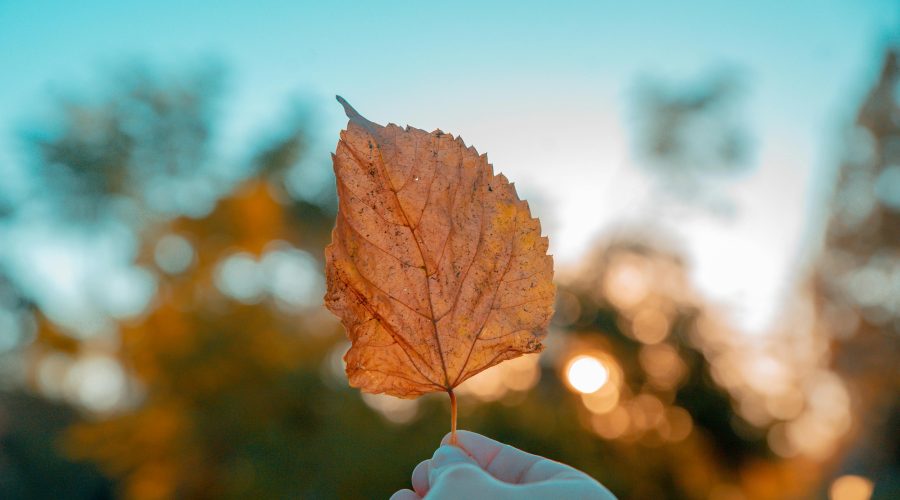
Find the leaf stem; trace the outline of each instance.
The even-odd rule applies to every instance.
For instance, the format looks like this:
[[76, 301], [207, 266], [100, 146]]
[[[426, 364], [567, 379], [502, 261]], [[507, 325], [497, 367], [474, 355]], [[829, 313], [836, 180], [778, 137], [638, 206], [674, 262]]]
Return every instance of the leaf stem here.
[[448, 393], [450, 398], [451, 424], [451, 433], [450, 444], [457, 445], [458, 443], [456, 432], [457, 428], [457, 400], [455, 395], [452, 389], [448, 389]]

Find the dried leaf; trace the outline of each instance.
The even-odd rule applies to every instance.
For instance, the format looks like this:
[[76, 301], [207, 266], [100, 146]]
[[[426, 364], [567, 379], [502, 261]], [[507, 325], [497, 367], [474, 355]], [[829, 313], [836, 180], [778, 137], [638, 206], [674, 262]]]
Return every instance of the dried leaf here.
[[342, 134], [333, 158], [340, 204], [331, 244], [326, 248], [327, 307], [341, 319], [353, 344], [344, 357], [350, 384], [367, 392], [410, 398], [434, 391], [450, 392], [466, 379], [500, 362], [528, 353], [539, 352], [553, 308], [552, 257], [546, 254], [549, 242], [540, 233], [540, 221], [531, 217], [527, 203], [519, 200], [514, 188], [503, 175], [494, 175], [488, 159], [449, 134], [389, 125], [385, 127], [366, 120], [338, 96], [350, 120]]

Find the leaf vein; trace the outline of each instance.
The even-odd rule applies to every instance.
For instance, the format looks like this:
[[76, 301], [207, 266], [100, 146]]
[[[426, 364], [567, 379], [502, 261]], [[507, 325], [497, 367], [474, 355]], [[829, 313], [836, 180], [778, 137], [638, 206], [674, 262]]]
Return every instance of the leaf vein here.
[[438, 321], [455, 310], [466, 278], [470, 270], [478, 256], [483, 239], [484, 219], [484, 195], [482, 194], [480, 202], [481, 211], [481, 215], [479, 219], [479, 238], [477, 241], [475, 250], [471, 259], [460, 281], [453, 300], [452, 306], [438, 318], [434, 321]]
[[513, 259], [515, 247], [515, 241], [518, 231], [518, 219], [516, 219], [512, 233], [510, 249], [510, 254], [505, 267], [500, 276], [491, 298], [491, 303], [488, 314], [485, 317], [480, 326], [476, 335], [471, 344], [464, 362], [456, 379], [456, 382], [459, 382], [461, 376], [468, 364], [475, 345], [479, 339], [489, 318], [494, 308], [494, 304], [497, 294], [505, 276], [508, 272], [511, 266]]
[[524, 305], [543, 300], [547, 299], [544, 297], [538, 297], [533, 299], [527, 300], [523, 302], [505, 306], [493, 308], [493, 310], [501, 310], [518, 307]]
[[338, 214], [350, 229], [361, 238], [365, 242], [401, 263], [403, 265], [420, 269], [424, 269], [424, 267], [420, 266], [404, 261], [399, 257], [386, 250], [377, 244], [355, 227], [340, 210]]
[[345, 284], [352, 293], [357, 296], [359, 304], [368, 311], [370, 315], [376, 319], [381, 327], [401, 346], [401, 350], [405, 353], [411, 364], [422, 377], [428, 382], [433, 385], [438, 386], [430, 377], [426, 376], [418, 366], [412, 359], [412, 354], [415, 354], [424, 365], [428, 364], [422, 355], [416, 350], [404, 339], [392, 329], [387, 321], [378, 313], [371, 308], [365, 297], [360, 291], [356, 290], [348, 280], [344, 278], [343, 273], [337, 273], [338, 279]]
[[[395, 200], [403, 217], [407, 225], [413, 233], [413, 238], [424, 266], [426, 261], [424, 253], [416, 236], [416, 232], [410, 223], [409, 217], [399, 200], [399, 196], [390, 179], [386, 172], [386, 166], [379, 147], [378, 159], [383, 177], [387, 182], [389, 189], [393, 192]], [[434, 317], [434, 308], [431, 293], [430, 284], [426, 269], [424, 279], [426, 294], [431, 314], [433, 335], [438, 352], [445, 378], [446, 385], [449, 385], [449, 375], [447, 372], [446, 364], [437, 329], [437, 321]]]

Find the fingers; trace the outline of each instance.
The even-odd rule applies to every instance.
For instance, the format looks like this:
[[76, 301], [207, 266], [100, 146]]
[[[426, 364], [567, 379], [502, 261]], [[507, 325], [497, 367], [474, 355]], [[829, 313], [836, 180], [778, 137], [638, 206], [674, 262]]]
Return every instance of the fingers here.
[[[575, 469], [551, 460], [524, 452], [516, 448], [496, 441], [476, 433], [465, 431], [457, 431], [458, 445], [468, 452], [478, 464], [494, 477], [501, 481], [513, 484], [523, 484], [552, 479], [574, 478], [589, 477]], [[442, 442], [449, 442], [449, 434]]]
[[420, 463], [413, 473], [413, 482], [419, 495], [438, 500], [449, 498], [463, 498], [467, 500], [488, 499], [529, 499], [554, 498], [616, 500], [610, 492], [591, 477], [569, 466], [529, 453], [469, 431], [457, 431], [458, 446], [449, 446], [449, 434], [442, 439], [442, 444], [431, 459]]
[[[484, 468], [489, 464], [504, 445], [494, 440], [470, 431], [461, 430], [457, 431], [458, 445], [467, 452]], [[442, 438], [441, 445], [449, 444], [451, 434], [449, 433]]]
[[396, 492], [390, 497], [390, 500], [421, 500], [421, 497], [411, 490], [407, 489], [403, 489]]
[[449, 500], [454, 499], [477, 500], [511, 500], [515, 498], [510, 495], [509, 487], [499, 482], [477, 466], [469, 464], [458, 464], [445, 468], [445, 472], [438, 476], [433, 484], [428, 496], [429, 500]]
[[430, 477], [432, 470], [458, 463], [467, 463], [477, 465], [476, 461], [463, 450], [454, 446], [445, 445], [439, 447], [435, 452], [432, 458], [421, 462], [414, 468], [411, 479], [411, 482], [416, 494], [423, 497], [429, 492], [432, 481]]
[[412, 474], [412, 480], [411, 482], [414, 490], [419, 496], [423, 497], [429, 492], [429, 483], [428, 476], [430, 465], [430, 460], [424, 460], [416, 466]]
[[440, 447], [431, 461], [428, 475], [430, 486], [428, 497], [438, 500], [462, 498], [467, 500], [490, 499], [496, 499], [501, 500], [509, 497], [506, 485], [502, 484], [481, 468], [475, 460], [461, 449], [455, 446], [444, 445]]
[[438, 476], [446, 472], [451, 466], [460, 465], [467, 465], [480, 468], [477, 462], [468, 454], [463, 450], [458, 447], [450, 445], [442, 445], [436, 451], [430, 461], [428, 468], [428, 480], [430, 485], [434, 485]]
[[495, 500], [535, 500], [553, 498], [562, 498], [576, 500], [615, 500], [614, 496], [606, 489], [586, 475], [580, 474], [575, 478], [553, 479], [526, 484], [511, 484], [502, 482], [488, 473], [470, 460], [463, 458], [464, 453], [460, 451], [437, 467], [430, 466], [429, 477], [431, 484], [426, 498], [436, 500], [463, 499], [470, 500], [488, 499]]

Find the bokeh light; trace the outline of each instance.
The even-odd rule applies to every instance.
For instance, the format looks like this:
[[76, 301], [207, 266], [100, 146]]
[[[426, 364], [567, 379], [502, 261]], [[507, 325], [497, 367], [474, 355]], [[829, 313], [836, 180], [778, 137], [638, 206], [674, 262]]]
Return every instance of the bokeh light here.
[[122, 403], [126, 396], [126, 377], [124, 371], [118, 362], [110, 356], [85, 356], [75, 362], [67, 371], [64, 382], [67, 392], [72, 399], [85, 408], [98, 412], [107, 412], [114, 409]]
[[366, 405], [378, 413], [387, 420], [396, 424], [406, 424], [412, 422], [418, 414], [419, 400], [402, 399], [386, 395], [378, 394], [361, 393], [361, 397]]
[[576, 390], [585, 394], [594, 393], [604, 386], [609, 381], [609, 370], [599, 358], [589, 355], [579, 355], [570, 360], [565, 369], [566, 379], [569, 385]]
[[498, 401], [510, 395], [527, 391], [534, 387], [540, 379], [539, 355], [525, 355], [505, 362], [490, 370], [483, 371], [461, 384], [455, 391], [462, 396], [472, 396], [482, 401]]
[[829, 500], [870, 500], [874, 487], [872, 481], [866, 478], [855, 475], [845, 475], [834, 480], [829, 489]]
[[178, 274], [184, 272], [193, 262], [195, 258], [195, 252], [193, 247], [189, 241], [183, 237], [173, 234], [163, 236], [157, 243], [155, 250], [155, 260], [158, 266], [165, 272], [171, 274]]

